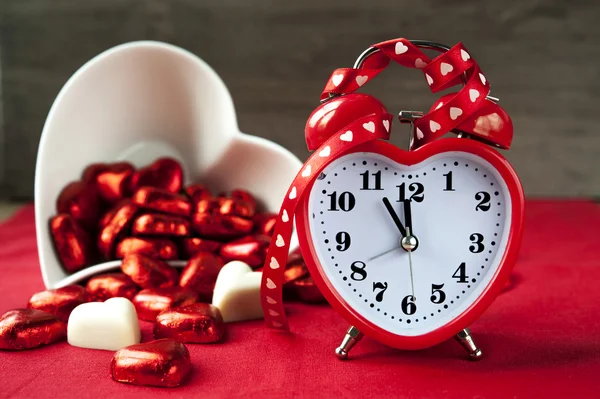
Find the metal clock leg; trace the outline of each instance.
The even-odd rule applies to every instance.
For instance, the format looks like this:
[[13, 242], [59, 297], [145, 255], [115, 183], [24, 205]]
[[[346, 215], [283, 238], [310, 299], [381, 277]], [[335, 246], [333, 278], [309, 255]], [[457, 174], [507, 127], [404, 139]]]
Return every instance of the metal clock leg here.
[[342, 360], [347, 359], [349, 351], [361, 340], [364, 334], [356, 328], [352, 326], [350, 326], [346, 333], [346, 334], [341, 344], [335, 351], [337, 357]]
[[482, 356], [482, 351], [478, 348], [473, 339], [468, 328], [467, 328], [456, 334], [455, 338], [468, 353], [471, 360], [479, 360]]

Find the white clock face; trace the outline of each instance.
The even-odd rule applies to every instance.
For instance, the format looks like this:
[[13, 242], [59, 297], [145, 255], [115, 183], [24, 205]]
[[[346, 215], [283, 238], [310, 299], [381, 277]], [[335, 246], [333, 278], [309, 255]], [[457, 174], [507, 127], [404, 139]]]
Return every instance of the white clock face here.
[[[421, 335], [443, 326], [467, 309], [488, 285], [500, 263], [506, 247], [511, 217], [510, 197], [506, 184], [495, 169], [485, 160], [471, 153], [449, 152], [439, 154], [411, 167], [400, 165], [381, 154], [360, 152], [347, 155], [331, 163], [316, 180], [309, 197], [309, 224], [316, 254], [328, 280], [349, 305], [369, 321], [392, 333], [405, 336]], [[410, 252], [402, 248], [402, 237], [411, 234], [416, 238], [417, 247]], [[409, 249], [411, 243], [405, 239], [405, 244]]]

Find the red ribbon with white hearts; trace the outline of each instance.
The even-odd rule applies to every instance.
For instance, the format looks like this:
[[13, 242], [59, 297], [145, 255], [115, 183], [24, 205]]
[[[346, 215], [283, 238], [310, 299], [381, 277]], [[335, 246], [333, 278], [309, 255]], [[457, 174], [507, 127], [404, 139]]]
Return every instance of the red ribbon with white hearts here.
[[391, 114], [373, 114], [358, 119], [334, 134], [317, 150], [312, 154], [298, 173], [289, 188], [283, 201], [268, 251], [263, 269], [261, 288], [261, 301], [266, 324], [270, 327], [283, 330], [290, 330], [283, 305], [282, 290], [284, 273], [287, 262], [291, 237], [292, 236], [294, 215], [302, 197], [327, 165], [353, 148], [366, 142], [378, 139], [389, 139], [391, 123], [393, 118]]
[[432, 60], [407, 39], [401, 38], [372, 45], [382, 51], [373, 54], [366, 59], [360, 68], [344, 68], [336, 69], [330, 77], [321, 95], [321, 99], [327, 98], [331, 95], [351, 93], [357, 90], [385, 69], [391, 60], [410, 68], [421, 69], [430, 89], [434, 93], [462, 83], [462, 76], [465, 75], [463, 88], [441, 106], [415, 121], [415, 128], [414, 147], [417, 148], [442, 136], [466, 122], [483, 104], [490, 90], [490, 85], [478, 66], [461, 42]]
[[[354, 92], [379, 73], [393, 60], [406, 67], [421, 69], [432, 92], [437, 92], [461, 83], [463, 73], [466, 77], [463, 88], [445, 103], [415, 122], [415, 146], [417, 147], [440, 137], [466, 121], [483, 103], [490, 90], [489, 84], [470, 55], [460, 43], [432, 60], [408, 40], [401, 38], [380, 43], [373, 46], [382, 51], [373, 54], [364, 61], [360, 68], [343, 68], [334, 70], [320, 98], [325, 99], [331, 96]], [[282, 289], [284, 272], [287, 261], [295, 211], [302, 197], [327, 164], [359, 145], [375, 139], [388, 139], [392, 116], [388, 114], [375, 114], [360, 118], [334, 134], [313, 153], [293, 181], [283, 201], [263, 269], [261, 288], [261, 300], [266, 324], [271, 328], [289, 330], [282, 298]]]

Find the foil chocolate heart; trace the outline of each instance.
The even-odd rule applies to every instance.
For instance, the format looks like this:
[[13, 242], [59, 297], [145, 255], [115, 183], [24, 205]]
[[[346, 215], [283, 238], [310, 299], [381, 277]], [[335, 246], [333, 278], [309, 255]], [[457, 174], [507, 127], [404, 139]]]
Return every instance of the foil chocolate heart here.
[[271, 241], [270, 237], [262, 235], [251, 235], [223, 245], [218, 253], [223, 259], [226, 262], [237, 260], [244, 262], [253, 268], [256, 268], [263, 265], [268, 247]]
[[100, 196], [108, 203], [115, 203], [122, 199], [126, 198], [130, 193], [130, 186], [131, 178], [134, 172], [134, 168], [129, 162], [120, 162], [118, 163], [110, 164], [108, 168], [97, 174], [95, 180], [97, 189]]
[[132, 199], [133, 203], [146, 210], [152, 210], [169, 214], [182, 216], [186, 217], [190, 215], [191, 211], [191, 203], [187, 197], [173, 193], [169, 191], [153, 187], [142, 187], [134, 192]]
[[61, 288], [39, 292], [33, 295], [26, 306], [30, 309], [35, 309], [47, 312], [54, 315], [63, 322], [67, 322], [70, 314], [75, 307], [88, 301], [88, 296], [84, 287], [77, 285], [70, 285]]
[[[144, 41], [124, 44], [108, 50], [88, 62], [73, 75], [61, 90], [50, 110], [41, 137], [36, 166], [35, 199], [36, 232], [41, 271], [46, 287], [53, 288], [89, 279], [93, 275], [114, 270], [115, 262], [98, 263], [72, 274], [62, 268], [50, 238], [49, 219], [56, 214], [55, 204], [60, 192], [68, 182], [79, 180], [87, 167], [83, 181], [102, 181], [105, 189], [109, 186], [102, 176], [112, 162], [129, 162], [134, 168], [128, 190], [137, 189], [143, 185], [158, 186], [171, 191], [181, 184], [188, 187], [191, 182], [203, 184], [215, 192], [228, 192], [242, 188], [252, 193], [267, 212], [277, 212], [288, 185], [302, 165], [293, 154], [273, 142], [240, 132], [230, 94], [217, 74], [198, 57], [180, 48], [164, 43]], [[183, 172], [182, 183], [177, 183], [174, 173], [164, 180], [153, 172], [168, 169], [164, 161], [154, 162], [162, 158], [177, 160]], [[252, 232], [252, 222], [242, 221], [243, 228], [233, 228], [234, 235], [224, 239], [241, 237]], [[104, 245], [105, 252], [115, 251], [113, 246], [128, 235], [119, 236], [113, 241], [114, 233]]]
[[177, 271], [173, 267], [162, 261], [137, 254], [132, 254], [126, 256], [123, 260], [121, 266], [122, 272], [131, 278], [132, 281], [143, 288], [162, 288], [171, 287], [175, 285], [179, 277]]
[[95, 229], [100, 212], [101, 204], [95, 185], [79, 181], [75, 181], [66, 185], [59, 195], [56, 206], [57, 212], [70, 214], [81, 226], [87, 229]]
[[220, 242], [196, 237], [186, 238], [181, 239], [180, 250], [185, 258], [189, 259], [199, 252], [205, 252], [216, 253], [222, 245]]
[[138, 208], [129, 201], [124, 201], [111, 215], [110, 219], [102, 229], [99, 234], [97, 243], [100, 253], [107, 259], [112, 258], [116, 243], [124, 235], [125, 235], [131, 225], [138, 210]]
[[50, 344], [65, 339], [67, 335], [67, 325], [51, 314], [37, 309], [15, 309], [7, 312], [0, 316], [0, 349], [5, 350], [21, 350], [34, 348], [46, 344]]
[[177, 245], [171, 240], [167, 239], [155, 238], [127, 237], [118, 243], [117, 245], [115, 254], [117, 258], [123, 258], [130, 254], [137, 254], [146, 256], [151, 258], [165, 260], [171, 260], [178, 259], [179, 257]]
[[60, 214], [50, 219], [50, 230], [52, 239], [57, 255], [61, 261], [61, 265], [67, 272], [72, 273], [81, 269], [90, 264], [93, 255], [93, 251], [89, 235], [77, 222], [70, 214]]
[[198, 296], [193, 291], [180, 287], [171, 287], [167, 288], [155, 288], [145, 289], [141, 291], [132, 299], [138, 315], [141, 320], [154, 321], [157, 315], [163, 311], [171, 308], [190, 305], [197, 302]]
[[224, 264], [222, 260], [217, 256], [208, 252], [199, 252], [190, 259], [183, 270], [180, 277], [179, 284], [182, 287], [187, 288], [195, 292], [199, 295], [199, 299], [207, 302], [211, 301], [216, 280], [220, 271]]
[[218, 308], [207, 303], [197, 303], [190, 305], [162, 311], [156, 318], [154, 329], [154, 336], [157, 338], [171, 338], [183, 343], [212, 343], [220, 341], [224, 334], [225, 330], [225, 324]]
[[132, 191], [138, 190], [142, 187], [147, 186], [173, 193], [177, 193], [181, 190], [183, 183], [183, 170], [179, 162], [173, 158], [166, 157], [155, 160], [152, 164], [138, 170], [133, 176], [131, 182]]
[[111, 374], [113, 379], [119, 382], [137, 385], [143, 385], [163, 387], [175, 387], [180, 385], [192, 369], [189, 351], [183, 344], [171, 339], [160, 339], [153, 341], [129, 346], [121, 349], [116, 352], [111, 362]]
[[139, 290], [138, 286], [126, 275], [123, 273], [105, 273], [93, 277], [87, 282], [86, 289], [89, 300], [103, 302], [114, 297], [123, 297], [132, 300]]
[[154, 213], [150, 214], [147, 213], [139, 216], [134, 220], [132, 228], [133, 234], [138, 235], [170, 237], [177, 236], [187, 236], [191, 234], [190, 224], [187, 219], [177, 216], [167, 215]]

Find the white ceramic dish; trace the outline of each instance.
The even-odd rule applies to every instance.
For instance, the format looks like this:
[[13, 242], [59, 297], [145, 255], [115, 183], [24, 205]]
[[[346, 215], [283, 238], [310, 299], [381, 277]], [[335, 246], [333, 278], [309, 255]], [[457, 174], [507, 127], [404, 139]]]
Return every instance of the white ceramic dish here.
[[282, 198], [302, 163], [286, 149], [270, 141], [240, 132], [232, 100], [224, 83], [208, 65], [196, 56], [180, 48], [165, 43], [144, 41], [124, 44], [108, 50], [89, 61], [72, 76], [61, 90], [50, 110], [41, 137], [37, 159], [35, 181], [35, 212], [38, 250], [42, 277], [47, 288], [54, 288], [81, 281], [95, 274], [117, 268], [121, 262], [114, 261], [92, 266], [68, 276], [60, 265], [52, 244], [48, 224], [50, 217], [56, 213], [56, 200], [61, 190], [68, 182], [79, 179], [84, 167], [91, 163], [126, 160], [139, 167], [150, 163], [160, 156], [171, 156], [181, 161], [187, 182], [202, 182], [216, 192], [244, 188], [256, 195], [269, 212], [278, 212]]

